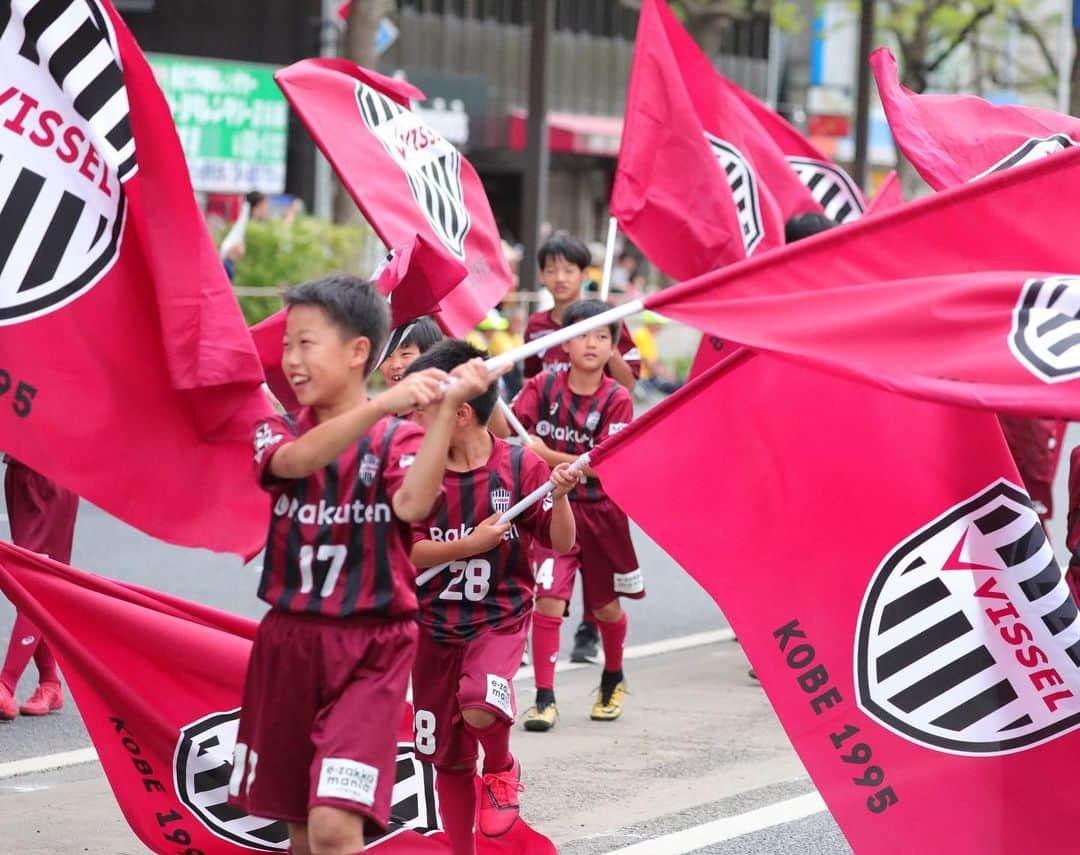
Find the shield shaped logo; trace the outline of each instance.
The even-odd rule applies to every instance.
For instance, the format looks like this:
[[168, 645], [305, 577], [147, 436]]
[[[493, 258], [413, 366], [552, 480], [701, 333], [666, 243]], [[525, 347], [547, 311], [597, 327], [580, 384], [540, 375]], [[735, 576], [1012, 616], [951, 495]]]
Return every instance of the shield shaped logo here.
[[464, 202], [464, 192], [461, 176], [461, 156], [455, 147], [413, 113], [365, 83], [358, 81], [356, 95], [359, 111], [365, 123], [391, 157], [405, 173], [413, 198], [442, 244], [461, 261], [465, 259], [464, 241], [472, 223]]
[[949, 753], [983, 756], [1016, 752], [1052, 740], [1080, 726], [1080, 700], [1072, 689], [1080, 686], [1080, 616], [1029, 498], [1022, 490], [1002, 479], [938, 517], [895, 548], [876, 570], [861, 609], [856, 644], [856, 682], [859, 707], [884, 726], [915, 743]]
[[748, 258], [764, 236], [764, 226], [761, 212], [757, 179], [748, 161], [736, 147], [706, 131], [705, 136], [713, 152], [725, 174], [735, 202], [746, 255]]
[[73, 0], [47, 4], [9, 3], [9, 15], [0, 14], [0, 62], [10, 95], [0, 109], [7, 130], [0, 162], [0, 324], [14, 324], [54, 311], [89, 290], [106, 274], [117, 258], [125, 221], [124, 182], [136, 171], [135, 146], [130, 124], [128, 102], [114, 37], [107, 16], [95, 0]]
[[511, 497], [510, 491], [500, 488], [491, 491], [490, 497], [493, 513], [504, 513], [509, 509]]
[[[285, 852], [289, 846], [287, 824], [256, 817], [226, 805], [228, 785], [232, 770], [240, 709], [213, 713], [181, 729], [175, 754], [174, 773], [176, 792], [183, 803], [206, 828], [217, 836], [249, 848], [266, 852]], [[408, 830], [425, 835], [432, 834], [441, 829], [436, 805], [434, 768], [416, 759], [412, 743], [400, 742], [397, 746], [396, 776], [392, 796], [391, 816], [386, 832], [364, 839], [367, 846], [381, 842]]]
[[362, 458], [359, 468], [358, 477], [364, 485], [370, 487], [377, 476], [380, 460], [375, 454], [367, 453]]
[[970, 180], [974, 181], [993, 173], [1032, 162], [1061, 151], [1076, 144], [1067, 134], [1055, 134], [1045, 138], [1033, 138], [1028, 140], [1011, 153], [994, 165]]
[[1080, 375], [1080, 277], [1056, 276], [1043, 279], [1032, 279], [1025, 282], [1014, 310], [1009, 342], [1012, 353], [1031, 373], [1048, 383], [1067, 381]]
[[601, 416], [600, 411], [595, 411], [588, 414], [585, 422], [585, 426], [588, 431], [595, 431], [595, 430], [599, 423]]
[[841, 224], [857, 219], [863, 212], [863, 201], [857, 186], [844, 170], [832, 163], [810, 158], [790, 156], [786, 158], [802, 182], [821, 206], [825, 215], [830, 219]]

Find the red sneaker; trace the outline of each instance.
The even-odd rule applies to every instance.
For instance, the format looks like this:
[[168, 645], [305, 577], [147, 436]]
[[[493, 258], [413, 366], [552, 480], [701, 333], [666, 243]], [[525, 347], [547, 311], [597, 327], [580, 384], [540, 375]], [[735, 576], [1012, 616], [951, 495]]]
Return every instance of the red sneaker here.
[[520, 811], [517, 793], [524, 792], [525, 788], [520, 782], [521, 774], [521, 764], [515, 759], [511, 769], [500, 773], [487, 773], [483, 775], [479, 814], [479, 829], [486, 837], [498, 837], [508, 832], [517, 820]]
[[19, 714], [29, 716], [43, 716], [53, 711], [60, 710], [64, 705], [63, 691], [59, 683], [47, 682], [39, 685], [33, 694], [24, 704], [19, 707]]
[[12, 693], [4, 684], [0, 683], [0, 720], [7, 721], [15, 719], [17, 712], [17, 708], [14, 696]]

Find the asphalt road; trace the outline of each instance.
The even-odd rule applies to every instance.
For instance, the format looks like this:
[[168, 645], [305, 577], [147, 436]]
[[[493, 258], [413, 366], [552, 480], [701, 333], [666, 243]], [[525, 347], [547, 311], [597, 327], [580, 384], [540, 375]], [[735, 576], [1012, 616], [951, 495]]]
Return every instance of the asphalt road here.
[[[624, 719], [608, 729], [586, 721], [590, 695], [599, 675], [595, 666], [568, 671], [559, 681], [562, 722], [552, 735], [515, 733], [515, 746], [527, 770], [525, 816], [570, 855], [624, 852], [630, 855], [666, 855], [673, 852], [746, 853], [845, 853], [851, 851], [830, 816], [812, 803], [816, 793], [760, 691], [746, 676], [746, 664], [738, 645], [728, 641], [636, 659], [629, 666], [633, 690]], [[33, 855], [76, 851], [114, 855], [147, 851], [128, 832], [96, 763], [51, 772], [0, 778], [0, 850]], [[245, 566], [238, 559], [164, 545], [84, 503], [77, 525], [73, 563], [80, 568], [145, 585], [255, 619], [264, 611], [254, 595], [258, 562]], [[629, 604], [631, 647], [726, 627], [718, 608], [683, 571], [639, 530], [634, 535], [649, 591], [647, 599]], [[72, 705], [43, 720], [20, 719], [0, 726], [0, 764], [87, 747], [90, 742]], [[679, 848], [674, 841], [697, 838], [701, 825], [735, 817], [737, 829], [693, 849]], [[1055, 485], [1056, 516], [1050, 533], [1060, 556], [1064, 556], [1065, 466]], [[0, 639], [7, 640], [14, 611], [0, 602]], [[33, 667], [18, 688], [21, 698], [33, 691]], [[1080, 441], [1080, 430], [1071, 426], [1065, 452]], [[0, 537], [7, 537], [6, 518], [0, 521]], [[568, 637], [577, 620], [563, 625]], [[518, 691], [528, 697], [527, 680]]]

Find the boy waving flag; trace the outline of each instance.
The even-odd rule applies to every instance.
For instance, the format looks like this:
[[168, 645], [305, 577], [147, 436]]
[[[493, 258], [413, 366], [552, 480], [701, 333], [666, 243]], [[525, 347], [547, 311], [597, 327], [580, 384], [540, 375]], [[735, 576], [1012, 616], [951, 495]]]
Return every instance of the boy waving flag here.
[[196, 203], [169, 108], [141, 52], [108, 0], [40, 3], [0, 3], [0, 326], [0, 446], [21, 461], [134, 526], [167, 541], [251, 556], [264, 540], [260, 492], [244, 477], [246, 436], [253, 421], [269, 413], [256, 354]]

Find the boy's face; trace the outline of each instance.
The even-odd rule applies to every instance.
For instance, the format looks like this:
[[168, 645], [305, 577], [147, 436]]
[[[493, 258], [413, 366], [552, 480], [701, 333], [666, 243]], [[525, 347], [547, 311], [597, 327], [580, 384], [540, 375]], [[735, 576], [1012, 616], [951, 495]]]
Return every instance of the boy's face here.
[[582, 335], [577, 336], [562, 345], [563, 349], [567, 352], [571, 367], [583, 371], [591, 372], [604, 369], [614, 350], [614, 344], [611, 333], [607, 326], [603, 326]]
[[540, 279], [542, 283], [551, 293], [557, 304], [564, 304], [577, 301], [580, 297], [582, 286], [586, 279], [586, 271], [562, 256], [548, 257], [540, 272]]
[[380, 367], [380, 371], [387, 386], [392, 386], [399, 382], [408, 368], [421, 354], [419, 347], [415, 344], [406, 342], [407, 343], [395, 349], [384, 361]]
[[[487, 430], [485, 426], [481, 426], [471, 406], [464, 404], [457, 408], [451, 435], [451, 443], [461, 442], [474, 432]], [[435, 403], [425, 407], [412, 410], [408, 418], [426, 431], [435, 417], [440, 405]]]
[[282, 362], [282, 368], [300, 404], [304, 406], [329, 406], [335, 404], [363, 372], [370, 353], [370, 340], [361, 336], [350, 336], [333, 323], [321, 307], [312, 305], [295, 305], [288, 310]]

